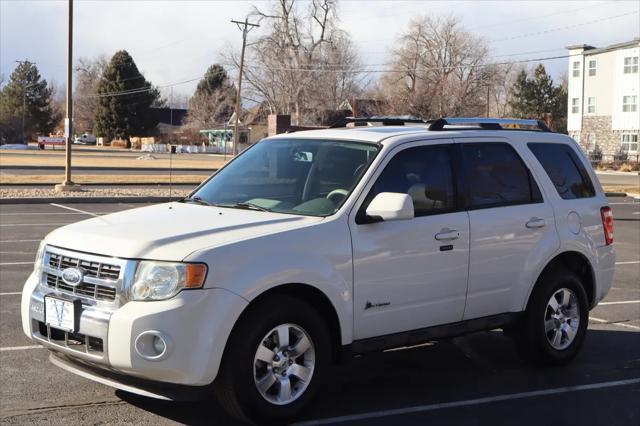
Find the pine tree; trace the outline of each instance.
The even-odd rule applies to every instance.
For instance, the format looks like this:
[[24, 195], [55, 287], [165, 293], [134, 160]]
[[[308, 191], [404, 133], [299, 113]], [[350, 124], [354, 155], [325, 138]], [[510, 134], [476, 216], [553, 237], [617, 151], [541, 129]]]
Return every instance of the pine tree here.
[[221, 125], [232, 115], [234, 108], [234, 104], [236, 93], [234, 86], [230, 81], [224, 68], [218, 64], [214, 64], [208, 68], [204, 76], [199, 82], [195, 92], [189, 103], [189, 111], [186, 121], [188, 126], [194, 130], [200, 130]]
[[96, 95], [98, 99], [95, 116], [94, 133], [98, 136], [104, 137], [109, 141], [115, 138], [127, 139], [131, 136], [146, 136], [154, 134], [158, 119], [157, 115], [153, 112], [152, 107], [162, 107], [164, 103], [157, 88], [152, 86], [139, 71], [132, 57], [126, 51], [122, 50], [115, 53], [103, 73], [102, 78], [98, 86]]
[[561, 86], [555, 86], [552, 79], [547, 73], [543, 65], [539, 64], [535, 69], [531, 79], [524, 70], [520, 72], [513, 87], [513, 94], [512, 99], [509, 104], [512, 116], [520, 118], [530, 118], [544, 120], [547, 113], [551, 114], [556, 130], [562, 132], [566, 131], [566, 90]]
[[52, 91], [46, 80], [42, 79], [38, 69], [35, 64], [28, 61], [19, 63], [9, 78], [8, 82], [0, 92], [0, 141], [10, 143], [18, 143], [23, 141], [22, 127], [23, 113], [24, 111], [25, 137], [28, 141], [35, 132], [46, 134], [53, 129], [55, 119], [51, 105], [52, 99]]

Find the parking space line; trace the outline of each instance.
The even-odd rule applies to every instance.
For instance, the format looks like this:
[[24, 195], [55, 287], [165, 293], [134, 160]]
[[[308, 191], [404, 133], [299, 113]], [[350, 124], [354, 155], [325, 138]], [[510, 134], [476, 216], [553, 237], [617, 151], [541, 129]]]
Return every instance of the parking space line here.
[[28, 261], [30, 262], [10, 262], [0, 263], [0, 266], [4, 266], [19, 265], [26, 265], [35, 263], [32, 261]]
[[399, 415], [403, 415], [443, 409], [477, 405], [528, 398], [553, 395], [565, 393], [592, 390], [631, 385], [640, 383], [640, 377], [631, 379], [572, 386], [502, 395], [465, 400], [409, 407], [405, 408], [385, 410], [373, 412], [314, 420], [305, 421], [294, 424], [301, 426], [321, 425], [371, 419]]
[[0, 352], [9, 351], [27, 350], [34, 349], [46, 349], [42, 346], [38, 345], [33, 345], [31, 346], [25, 346], [5, 347], [0, 347]]
[[640, 330], [640, 327], [634, 325], [622, 323], [620, 322], [610, 321], [603, 319], [590, 316], [589, 319], [598, 323], [607, 324], [618, 326], [635, 330]]
[[[48, 212], [40, 213], [42, 212], [32, 213], [25, 212], [21, 213], [0, 213], [0, 216], [40, 216], [63, 215], [84, 215], [87, 213], [81, 212]], [[95, 213], [98, 214], [107, 214], [105, 213]]]
[[0, 224], [0, 227], [22, 226], [45, 226], [64, 225], [68, 225], [75, 222], [64, 222], [62, 223], [34, 223], [36, 224], [30, 223], [20, 223], [4, 224]]
[[617, 262], [614, 264], [618, 265], [633, 264], [640, 264], [640, 261], [624, 261], [622, 262]]
[[38, 239], [33, 239], [35, 240], [1, 240], [0, 243], [16, 243], [33, 242], [39, 242], [42, 240]]
[[19, 292], [0, 292], [0, 296], [19, 295], [23, 293]]
[[84, 214], [96, 217], [99, 217], [100, 215], [90, 212], [66, 206], [59, 204], [54, 203], [50, 203], [51, 206], [53, 206], [69, 210], [75, 212]]
[[597, 305], [610, 305], [629, 304], [640, 303], [640, 300], [629, 300], [627, 301], [621, 301], [603, 302], [602, 302]]

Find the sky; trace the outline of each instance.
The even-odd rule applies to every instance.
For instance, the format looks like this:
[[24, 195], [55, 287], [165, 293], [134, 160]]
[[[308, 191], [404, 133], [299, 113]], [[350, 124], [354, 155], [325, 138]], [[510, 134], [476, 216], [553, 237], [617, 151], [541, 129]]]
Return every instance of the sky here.
[[[338, 12], [341, 28], [349, 32], [367, 69], [384, 70], [389, 61], [388, 52], [413, 18], [426, 15], [457, 16], [466, 30], [484, 38], [488, 44], [492, 63], [566, 55], [565, 45], [586, 44], [600, 47], [640, 37], [640, 0], [595, 1], [431, 1], [339, 0]], [[142, 73], [167, 96], [171, 86], [176, 94], [191, 95], [199, 79], [211, 63], [220, 62], [224, 52], [240, 52], [241, 32], [230, 19], [243, 20], [254, 5], [262, 9], [270, 8], [270, 1], [238, 1], [76, 0], [74, 4], [74, 58], [110, 55], [125, 48], [133, 57]], [[36, 63], [43, 77], [60, 85], [65, 83], [67, 12], [67, 0], [0, 0], [0, 73], [7, 79], [19, 60], [27, 59]], [[557, 79], [567, 70], [568, 58], [542, 61], [553, 77]], [[249, 42], [263, 32], [263, 27], [249, 33]]]

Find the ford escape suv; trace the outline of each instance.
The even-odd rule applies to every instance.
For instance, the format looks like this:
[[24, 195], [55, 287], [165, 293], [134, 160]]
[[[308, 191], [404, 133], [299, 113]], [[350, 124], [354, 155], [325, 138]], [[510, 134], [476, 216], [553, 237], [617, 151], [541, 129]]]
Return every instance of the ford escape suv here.
[[131, 392], [163, 399], [189, 398], [210, 390], [230, 413], [244, 421], [281, 423], [299, 416], [319, 391], [327, 365], [344, 357], [500, 327], [514, 339], [522, 354], [536, 363], [564, 365], [577, 355], [587, 331], [588, 313], [611, 289], [614, 262], [612, 213], [594, 172], [574, 141], [531, 120], [441, 119], [427, 123], [385, 122], [371, 125], [301, 132], [267, 138], [246, 150], [179, 202], [149, 206], [93, 218], [59, 228], [48, 235], [39, 247], [34, 270], [24, 285], [21, 306], [23, 329], [29, 338], [51, 350], [50, 360], [57, 366], [90, 379]]

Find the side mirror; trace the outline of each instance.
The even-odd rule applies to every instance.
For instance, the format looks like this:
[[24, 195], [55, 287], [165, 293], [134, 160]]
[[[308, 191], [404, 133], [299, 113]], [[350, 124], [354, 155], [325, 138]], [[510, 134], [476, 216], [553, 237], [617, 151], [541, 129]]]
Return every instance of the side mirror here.
[[370, 203], [366, 210], [366, 215], [373, 221], [383, 221], [404, 220], [414, 218], [414, 210], [412, 198], [408, 194], [400, 193], [384, 192], [377, 195]]

